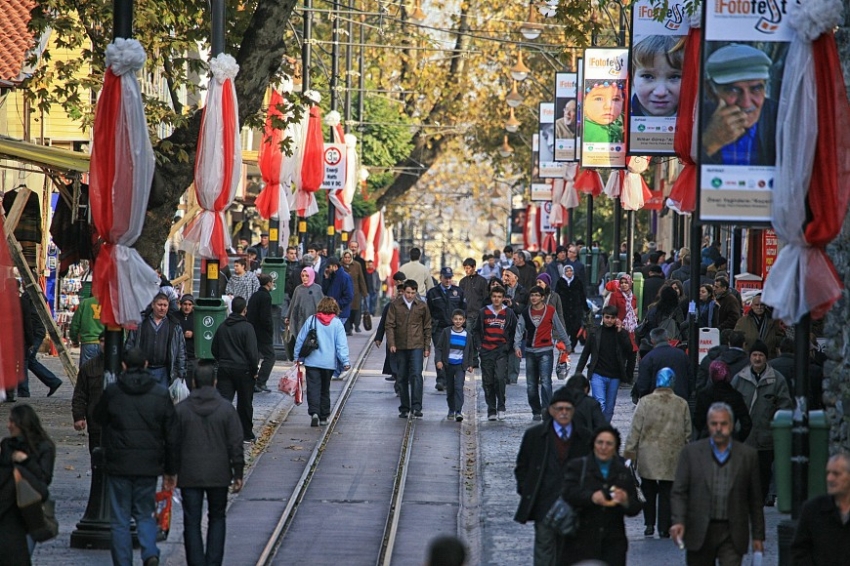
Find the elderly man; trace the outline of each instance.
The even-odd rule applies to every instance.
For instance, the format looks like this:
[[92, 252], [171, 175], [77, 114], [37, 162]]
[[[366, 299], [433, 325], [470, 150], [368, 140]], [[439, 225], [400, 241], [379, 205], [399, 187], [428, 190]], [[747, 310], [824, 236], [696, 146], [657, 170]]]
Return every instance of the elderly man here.
[[565, 104], [563, 110], [563, 116], [555, 121], [556, 139], [571, 139], [575, 137], [576, 113], [577, 104], [574, 99], [570, 99]]
[[143, 319], [136, 330], [129, 331], [123, 348], [126, 353], [135, 347], [141, 348], [147, 362], [147, 370], [157, 382], [167, 388], [176, 379], [185, 378], [186, 370], [186, 356], [184, 332], [178, 320], [168, 316], [169, 304], [169, 297], [162, 293], [157, 293], [151, 303], [150, 314]]
[[775, 146], [776, 124], [778, 103], [766, 97], [772, 61], [763, 51], [747, 45], [729, 44], [713, 52], [706, 60], [707, 90], [714, 103], [703, 109], [702, 150], [702, 163], [709, 163], [729, 165], [774, 165], [776, 160]]
[[845, 564], [850, 553], [850, 523], [845, 519], [850, 513], [850, 456], [845, 451], [830, 457], [826, 468], [827, 486], [827, 494], [814, 497], [805, 503], [802, 508], [796, 532], [791, 548], [793, 565], [826, 566], [837, 566]]

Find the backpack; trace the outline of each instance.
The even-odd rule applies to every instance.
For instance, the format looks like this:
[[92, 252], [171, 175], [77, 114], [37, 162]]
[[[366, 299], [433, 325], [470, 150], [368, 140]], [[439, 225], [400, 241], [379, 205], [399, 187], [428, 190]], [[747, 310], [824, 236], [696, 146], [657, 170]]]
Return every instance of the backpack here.
[[662, 328], [666, 330], [670, 341], [679, 341], [681, 337], [679, 325], [672, 314], [662, 319], [658, 323], [657, 328]]

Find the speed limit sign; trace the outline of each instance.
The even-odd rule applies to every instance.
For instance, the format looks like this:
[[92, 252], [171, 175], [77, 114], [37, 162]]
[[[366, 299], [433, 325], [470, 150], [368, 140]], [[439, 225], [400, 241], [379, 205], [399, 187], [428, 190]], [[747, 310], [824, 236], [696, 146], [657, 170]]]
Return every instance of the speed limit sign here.
[[344, 188], [346, 176], [346, 148], [344, 144], [324, 144], [323, 158], [324, 164], [324, 180], [321, 188], [327, 190], [340, 190]]

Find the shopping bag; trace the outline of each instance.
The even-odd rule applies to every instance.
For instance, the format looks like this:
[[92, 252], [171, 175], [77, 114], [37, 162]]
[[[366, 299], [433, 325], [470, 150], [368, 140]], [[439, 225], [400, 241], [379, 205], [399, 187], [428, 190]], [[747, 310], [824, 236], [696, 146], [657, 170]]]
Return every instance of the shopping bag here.
[[155, 518], [158, 530], [157, 541], [163, 541], [167, 539], [170, 529], [172, 506], [172, 498], [173, 494], [172, 490], [159, 490], [155, 496]]
[[13, 473], [16, 486], [16, 498], [19, 509], [23, 517], [27, 534], [37, 542], [44, 542], [56, 537], [59, 531], [58, 522], [55, 517], [55, 505], [53, 501], [48, 499], [43, 501], [42, 496], [21, 473], [19, 469], [15, 467]]
[[299, 377], [298, 362], [285, 371], [279, 382], [278, 387], [279, 391], [293, 397], [298, 386]]
[[174, 404], [181, 402], [189, 396], [190, 392], [183, 378], [176, 378], [169, 388], [170, 395]]
[[367, 332], [372, 330], [372, 319], [371, 315], [368, 310], [364, 310], [362, 318], [362, 324], [364, 328]]
[[296, 388], [294, 394], [294, 401], [296, 406], [303, 404], [304, 392], [306, 388], [305, 381], [305, 371], [304, 367], [299, 364], [298, 369], [296, 383]]

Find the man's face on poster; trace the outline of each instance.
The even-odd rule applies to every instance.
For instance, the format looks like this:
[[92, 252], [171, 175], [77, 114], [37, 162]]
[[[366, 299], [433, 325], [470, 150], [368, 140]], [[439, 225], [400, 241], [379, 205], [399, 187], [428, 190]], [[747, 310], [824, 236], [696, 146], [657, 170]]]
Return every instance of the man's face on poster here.
[[563, 117], [565, 121], [569, 126], [575, 124], [576, 118], [576, 102], [571, 100], [565, 104], [563, 111]]
[[715, 92], [719, 100], [721, 100], [728, 106], [736, 106], [744, 112], [747, 118], [745, 127], [750, 128], [758, 122], [764, 102], [766, 98], [766, 85], [767, 81], [763, 79], [751, 80], [739, 81], [723, 85], [715, 85]]

